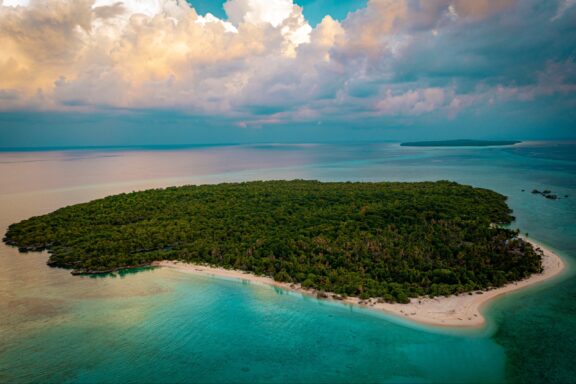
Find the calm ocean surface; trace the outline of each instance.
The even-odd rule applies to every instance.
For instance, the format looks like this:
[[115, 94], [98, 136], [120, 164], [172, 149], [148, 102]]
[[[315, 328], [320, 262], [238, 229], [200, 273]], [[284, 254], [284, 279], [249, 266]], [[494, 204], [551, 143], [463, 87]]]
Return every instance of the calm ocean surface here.
[[[239, 281], [194, 276], [171, 270], [157, 269], [104, 278], [72, 277], [68, 271], [46, 267], [47, 254], [20, 254], [14, 249], [0, 245], [0, 382], [84, 382], [88, 383], [197, 382], [207, 383], [274, 382], [306, 383], [373, 382], [383, 383], [574, 382], [576, 378], [576, 280], [573, 267], [576, 256], [576, 142], [531, 142], [508, 148], [405, 148], [393, 143], [345, 145], [269, 145], [147, 149], [111, 149], [0, 153], [0, 229], [3, 234], [10, 223], [68, 205], [122, 192], [175, 185], [270, 179], [317, 179], [327, 181], [355, 180], [372, 181], [414, 181], [446, 179], [493, 189], [507, 196], [518, 220], [513, 225], [565, 256], [571, 266], [559, 279], [498, 300], [487, 308], [488, 327], [473, 332], [422, 327], [367, 310], [316, 300], [273, 288]], [[554, 201], [529, 193], [533, 189], [548, 189], [567, 198]]]

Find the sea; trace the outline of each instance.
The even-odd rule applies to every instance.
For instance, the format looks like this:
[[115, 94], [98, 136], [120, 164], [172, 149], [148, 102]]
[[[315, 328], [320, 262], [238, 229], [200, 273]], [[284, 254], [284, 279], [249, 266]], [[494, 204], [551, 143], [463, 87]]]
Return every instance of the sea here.
[[[0, 229], [3, 234], [9, 224], [69, 205], [119, 193], [178, 185], [283, 179], [312, 179], [326, 181], [410, 181], [449, 180], [494, 190], [506, 196], [517, 220], [511, 225], [559, 253], [569, 265], [560, 277], [495, 300], [483, 309], [488, 324], [480, 329], [460, 329], [426, 326], [375, 311], [311, 298], [276, 288], [238, 280], [193, 275], [174, 270], [151, 268], [99, 277], [73, 277], [68, 270], [47, 267], [47, 253], [19, 253], [17, 249], [0, 244], [0, 383], [155, 383], [160, 382], [231, 383], [564, 383], [576, 381], [576, 281], [573, 268], [576, 258], [576, 142], [525, 142], [511, 147], [453, 147], [437, 148], [403, 147], [396, 143], [337, 143], [108, 148], [59, 148], [0, 152]], [[561, 198], [552, 200], [530, 192], [534, 189], [551, 191]]]

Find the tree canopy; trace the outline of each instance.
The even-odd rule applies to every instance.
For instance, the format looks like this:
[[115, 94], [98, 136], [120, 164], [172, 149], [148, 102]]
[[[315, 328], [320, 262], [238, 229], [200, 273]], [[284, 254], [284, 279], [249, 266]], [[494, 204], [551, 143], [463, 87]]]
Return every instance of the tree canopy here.
[[446, 295], [503, 285], [541, 271], [541, 256], [527, 243], [517, 237], [517, 232], [493, 224], [508, 224], [514, 219], [504, 196], [492, 191], [447, 181], [411, 183], [383, 182], [378, 183], [346, 182], [325, 183], [316, 181], [295, 180], [291, 181], [262, 181], [213, 185], [174, 187], [122, 194], [59, 209], [49, 214], [24, 220], [9, 227], [4, 240], [8, 244], [20, 247], [21, 251], [50, 251], [49, 265], [72, 268], [77, 273], [98, 273], [145, 265], [160, 260], [179, 260], [237, 269], [272, 277], [276, 280], [350, 296], [378, 297], [388, 301], [407, 302], [409, 297]]

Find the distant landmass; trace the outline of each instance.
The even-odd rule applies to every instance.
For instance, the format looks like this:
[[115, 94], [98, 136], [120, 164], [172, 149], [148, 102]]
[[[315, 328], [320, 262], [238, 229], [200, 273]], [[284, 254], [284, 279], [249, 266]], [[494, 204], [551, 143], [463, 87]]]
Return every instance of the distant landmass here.
[[445, 140], [441, 141], [429, 141], [407, 142], [401, 143], [401, 146], [414, 147], [457, 147], [480, 146], [508, 146], [517, 144], [522, 142], [520, 141], [504, 141], [482, 140]]

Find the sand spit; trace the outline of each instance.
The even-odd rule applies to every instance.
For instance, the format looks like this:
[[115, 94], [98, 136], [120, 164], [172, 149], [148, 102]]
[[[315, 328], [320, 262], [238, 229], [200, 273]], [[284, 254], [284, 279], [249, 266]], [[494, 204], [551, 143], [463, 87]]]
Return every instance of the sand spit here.
[[437, 326], [460, 327], [482, 327], [485, 323], [485, 319], [481, 312], [482, 307], [488, 302], [495, 298], [544, 281], [558, 275], [566, 266], [565, 262], [554, 252], [531, 240], [525, 239], [544, 252], [542, 261], [544, 272], [537, 274], [533, 274], [529, 278], [494, 289], [463, 294], [456, 296], [428, 298], [413, 298], [409, 304], [378, 303], [376, 299], [363, 300], [355, 297], [348, 297], [344, 299], [337, 295], [302, 288], [297, 284], [282, 283], [275, 281], [271, 278], [262, 276], [257, 276], [247, 272], [174, 261], [162, 261], [153, 263], [154, 266], [171, 268], [194, 274], [244, 280], [257, 283], [270, 285], [329, 300], [337, 300], [343, 303], [351, 304], [378, 310], [420, 323]]

